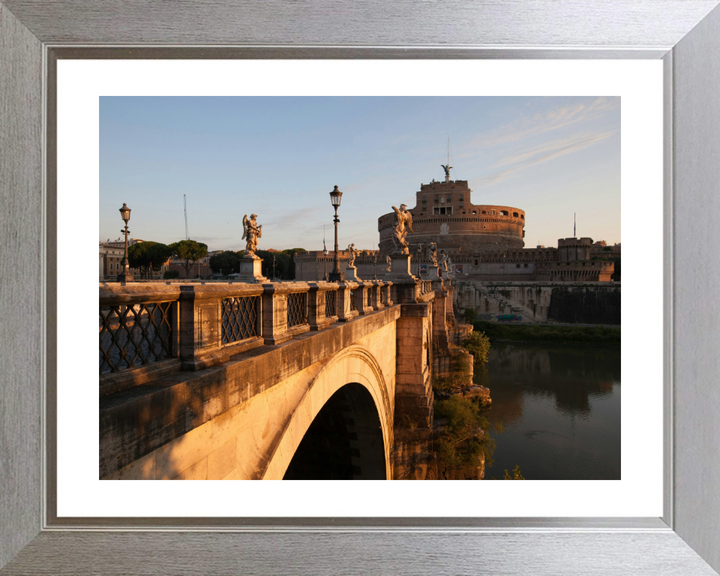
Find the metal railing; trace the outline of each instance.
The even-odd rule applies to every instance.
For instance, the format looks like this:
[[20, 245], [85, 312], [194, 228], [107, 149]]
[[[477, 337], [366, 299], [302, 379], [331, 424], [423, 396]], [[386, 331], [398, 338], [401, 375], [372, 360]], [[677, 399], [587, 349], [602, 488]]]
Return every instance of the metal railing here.
[[260, 336], [262, 332], [258, 319], [261, 313], [261, 295], [238, 297], [227, 298], [222, 300], [222, 334], [221, 338], [222, 344], [226, 344], [241, 341], [250, 338]]
[[99, 337], [99, 365], [100, 374], [114, 373], [169, 358], [173, 355], [173, 328], [171, 318], [171, 308], [174, 302], [145, 302], [128, 305], [116, 305], [100, 306]]
[[303, 293], [293, 293], [287, 295], [287, 326], [292, 327], [309, 323], [308, 322], [308, 303], [307, 292]]
[[337, 300], [336, 295], [336, 291], [324, 291], [325, 305], [325, 317], [332, 317], [337, 316], [337, 311], [336, 304]]

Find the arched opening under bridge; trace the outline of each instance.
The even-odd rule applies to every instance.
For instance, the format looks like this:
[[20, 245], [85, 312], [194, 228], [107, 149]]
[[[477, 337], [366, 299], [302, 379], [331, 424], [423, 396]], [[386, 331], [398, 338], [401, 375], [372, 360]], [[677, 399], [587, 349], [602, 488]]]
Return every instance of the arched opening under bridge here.
[[385, 449], [380, 419], [373, 397], [365, 387], [355, 382], [342, 387], [334, 393], [319, 412], [306, 432], [291, 461], [284, 476], [285, 480], [332, 480], [355, 479], [363, 480], [386, 479], [386, 470]]

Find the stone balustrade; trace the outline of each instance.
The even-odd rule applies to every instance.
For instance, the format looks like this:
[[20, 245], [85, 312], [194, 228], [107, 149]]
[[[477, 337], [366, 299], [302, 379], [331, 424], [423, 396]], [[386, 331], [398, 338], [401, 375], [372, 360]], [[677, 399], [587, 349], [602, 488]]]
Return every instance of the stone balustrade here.
[[202, 282], [198, 283], [133, 283], [124, 286], [112, 283], [100, 283], [100, 388], [102, 394], [112, 393], [123, 388], [143, 383], [179, 369], [196, 371], [226, 362], [231, 356], [265, 345], [277, 345], [307, 332], [328, 329], [333, 323], [350, 321], [355, 317], [369, 314], [395, 304], [427, 300], [431, 298], [426, 283], [409, 279], [408, 283], [378, 280], [353, 282], [286, 282], [259, 284]]

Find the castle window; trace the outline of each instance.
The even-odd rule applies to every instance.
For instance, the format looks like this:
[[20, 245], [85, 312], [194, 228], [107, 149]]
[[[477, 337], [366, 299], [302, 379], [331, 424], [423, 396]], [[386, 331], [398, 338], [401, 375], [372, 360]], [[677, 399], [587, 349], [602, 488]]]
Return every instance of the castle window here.
[[528, 266], [527, 262], [526, 264], [525, 262], [524, 267], [527, 268]]
[[521, 215], [520, 218], [523, 219], [524, 219], [524, 215]]
[[435, 195], [435, 203], [438, 203], [439, 201], [439, 195]]
[[451, 197], [449, 194], [447, 197], [447, 201], [449, 202], [451, 201]]
[[476, 260], [474, 262], [475, 266], [477, 266], [479, 262], [478, 259], [474, 259]]
[[478, 211], [474, 210], [473, 209], [472, 214], [477, 214], [477, 212]]
[[460, 204], [459, 207], [460, 208], [462, 209], [464, 206], [463, 204]]
[[495, 210], [492, 210], [491, 213], [493, 215], [495, 215]]
[[514, 212], [513, 215], [513, 217], [517, 218], [519, 216], [517, 212]]
[[520, 264], [516, 264], [516, 268], [520, 268]]
[[461, 201], [465, 200], [464, 199], [464, 195], [462, 194], [460, 194], [459, 199]]
[[483, 229], [486, 229], [486, 227], [487, 226], [483, 225]]
[[501, 211], [501, 215], [503, 216], [507, 216], [509, 215], [508, 211]]

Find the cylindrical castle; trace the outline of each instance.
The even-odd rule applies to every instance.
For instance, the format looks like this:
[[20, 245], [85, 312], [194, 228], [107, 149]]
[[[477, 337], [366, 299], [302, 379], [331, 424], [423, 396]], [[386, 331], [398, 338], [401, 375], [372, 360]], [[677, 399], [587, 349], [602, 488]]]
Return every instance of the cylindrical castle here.
[[[416, 207], [408, 210], [412, 215], [414, 233], [407, 236], [411, 254], [415, 253], [417, 245], [422, 244], [426, 246], [431, 242], [435, 242], [439, 250], [443, 249], [447, 252], [479, 252], [520, 249], [524, 248], [525, 211], [513, 207], [490, 205], [472, 205], [471, 200], [471, 192], [467, 181], [455, 180], [421, 185], [421, 190], [416, 193]], [[379, 251], [385, 255], [394, 251], [393, 236], [394, 212], [381, 216], [378, 221], [379, 239]]]

